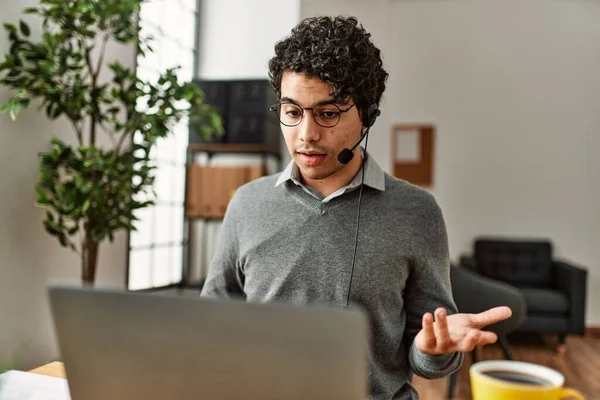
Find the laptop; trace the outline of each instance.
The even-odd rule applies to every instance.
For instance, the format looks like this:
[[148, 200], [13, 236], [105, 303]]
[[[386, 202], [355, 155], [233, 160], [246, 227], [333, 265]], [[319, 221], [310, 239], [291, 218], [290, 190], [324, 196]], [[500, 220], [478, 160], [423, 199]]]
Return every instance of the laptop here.
[[255, 399], [260, 400], [318, 400], [364, 400], [367, 396], [368, 329], [366, 315], [358, 310], [323, 307], [249, 303], [237, 300], [196, 299], [102, 288], [80, 287], [52, 284], [49, 290], [50, 302], [62, 360], [65, 365], [72, 400], [162, 400], [166, 399], [221, 400]]

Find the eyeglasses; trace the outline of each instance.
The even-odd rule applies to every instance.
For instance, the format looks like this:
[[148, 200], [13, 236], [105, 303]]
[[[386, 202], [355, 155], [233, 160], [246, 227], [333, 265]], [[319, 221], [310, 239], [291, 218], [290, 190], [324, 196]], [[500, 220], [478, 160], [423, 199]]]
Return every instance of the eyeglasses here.
[[314, 107], [301, 107], [295, 103], [287, 102], [282, 103], [278, 101], [278, 103], [270, 107], [270, 111], [276, 112], [279, 120], [284, 126], [292, 127], [300, 125], [303, 119], [305, 110], [311, 110], [316, 123], [321, 126], [327, 128], [335, 127], [340, 121], [342, 113], [348, 112], [355, 104], [353, 104], [346, 109], [340, 109], [336, 104], [327, 104]]

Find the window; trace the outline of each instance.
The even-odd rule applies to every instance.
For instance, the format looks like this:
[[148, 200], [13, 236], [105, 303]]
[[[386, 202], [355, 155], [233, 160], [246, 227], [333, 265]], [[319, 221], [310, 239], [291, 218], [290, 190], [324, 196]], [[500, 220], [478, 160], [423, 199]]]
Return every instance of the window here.
[[[162, 287], [181, 282], [186, 240], [184, 236], [184, 196], [186, 153], [188, 142], [188, 128], [186, 120], [176, 125], [168, 137], [158, 142], [152, 154], [152, 158], [157, 167], [155, 171], [155, 191], [158, 199], [155, 205], [138, 211], [137, 231], [129, 232], [129, 255], [127, 285], [128, 289], [135, 290]], [[196, 30], [199, 18], [198, 11], [198, 0], [151, 0], [141, 4], [140, 23], [142, 35], [151, 35], [154, 39], [152, 44], [153, 52], [137, 59], [137, 72], [139, 77], [151, 81], [167, 68], [179, 66], [179, 78], [183, 81], [189, 81], [193, 78], [197, 60]]]

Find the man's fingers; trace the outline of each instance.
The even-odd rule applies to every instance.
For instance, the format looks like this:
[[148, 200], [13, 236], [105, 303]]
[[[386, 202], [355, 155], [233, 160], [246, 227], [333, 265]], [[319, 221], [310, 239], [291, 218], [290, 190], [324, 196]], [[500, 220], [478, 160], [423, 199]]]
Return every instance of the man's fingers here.
[[472, 329], [468, 331], [468, 332], [459, 344], [458, 347], [458, 351], [465, 352], [469, 352], [473, 350], [476, 346], [480, 346], [495, 343], [497, 339], [497, 335], [495, 333], [486, 331], [480, 331], [476, 329]]
[[474, 328], [480, 329], [484, 327], [509, 318], [512, 314], [511, 308], [504, 306], [493, 308], [478, 314], [471, 315], [471, 322]]
[[491, 344], [496, 342], [498, 338], [496, 334], [492, 332], [486, 331], [481, 331], [481, 334], [479, 338], [478, 345], [484, 345]]
[[459, 342], [458, 350], [462, 352], [469, 352], [473, 350], [477, 345], [482, 332], [474, 329], [468, 332], [460, 343]]
[[[419, 335], [418, 345], [420, 350], [428, 354], [444, 354], [455, 351], [470, 352], [478, 345], [484, 345], [493, 343], [497, 341], [497, 335], [492, 332], [485, 331], [481, 331], [481, 328], [508, 318], [512, 315], [510, 308], [506, 307], [497, 307], [478, 314], [465, 314], [448, 317], [446, 310], [442, 308], [435, 309], [435, 322], [434, 317], [431, 313], [425, 313], [422, 318], [422, 324], [423, 328]], [[449, 319], [453, 326], [454, 332], [463, 338], [457, 337], [454, 342], [450, 336]]]
[[437, 349], [444, 351], [449, 347], [451, 341], [448, 329], [447, 318], [447, 314], [445, 308], [438, 308], [435, 312], [435, 321], [433, 325], [434, 329], [435, 337], [435, 344]]
[[436, 339], [434, 334], [433, 321], [433, 317], [431, 313], [425, 313], [422, 318], [423, 334], [423, 341], [425, 346], [427, 350], [431, 350], [435, 349], [436, 345]]

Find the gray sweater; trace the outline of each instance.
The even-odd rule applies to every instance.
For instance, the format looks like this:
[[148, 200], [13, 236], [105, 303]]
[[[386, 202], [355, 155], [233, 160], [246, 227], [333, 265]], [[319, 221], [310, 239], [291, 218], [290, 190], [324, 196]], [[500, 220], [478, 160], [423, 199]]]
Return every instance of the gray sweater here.
[[[420, 331], [423, 314], [442, 306], [451, 314], [457, 312], [451, 293], [447, 235], [441, 211], [432, 195], [417, 187], [384, 173], [372, 158], [368, 156], [361, 206], [359, 240], [349, 304], [366, 309], [369, 316], [371, 333], [369, 365], [370, 395], [375, 400], [417, 399], [418, 395], [410, 383], [412, 369], [417, 375], [431, 379], [446, 376], [458, 369], [462, 362], [462, 352], [439, 356], [429, 356], [419, 352], [413, 344], [415, 335]], [[225, 298], [245, 298], [250, 302], [280, 301], [300, 304], [315, 303], [345, 307], [349, 287], [359, 191], [356, 182], [336, 197], [323, 201], [290, 178], [278, 174], [254, 181], [240, 188], [230, 202], [223, 223], [218, 247], [201, 295]], [[289, 168], [283, 174], [290, 174]]]

